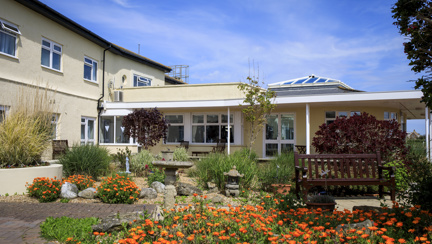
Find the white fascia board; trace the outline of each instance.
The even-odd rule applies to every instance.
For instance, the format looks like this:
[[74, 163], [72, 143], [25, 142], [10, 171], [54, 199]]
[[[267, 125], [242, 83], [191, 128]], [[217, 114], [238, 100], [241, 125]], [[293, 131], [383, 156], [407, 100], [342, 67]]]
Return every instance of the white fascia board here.
[[291, 104], [314, 103], [337, 102], [344, 102], [367, 101], [379, 101], [398, 100], [402, 100], [421, 99], [423, 95], [421, 91], [397, 91], [393, 92], [369, 92], [347, 93], [342, 94], [320, 95], [298, 96], [277, 97], [275, 101], [276, 104]]
[[235, 99], [233, 100], [217, 100], [195, 101], [184, 101], [162, 102], [112, 102], [106, 103], [106, 109], [124, 109], [145, 108], [155, 108], [153, 107], [162, 108], [195, 108], [218, 107], [229, 107], [238, 106], [243, 104], [243, 99]]

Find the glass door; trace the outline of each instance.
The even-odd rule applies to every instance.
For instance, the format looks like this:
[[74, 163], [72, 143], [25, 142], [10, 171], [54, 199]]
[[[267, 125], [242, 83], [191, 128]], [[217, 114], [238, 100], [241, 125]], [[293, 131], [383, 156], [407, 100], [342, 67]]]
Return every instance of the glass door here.
[[293, 151], [294, 146], [295, 142], [295, 127], [294, 122], [295, 114], [273, 114], [267, 117], [267, 122], [265, 127], [264, 150], [264, 157], [273, 157], [286, 152]]

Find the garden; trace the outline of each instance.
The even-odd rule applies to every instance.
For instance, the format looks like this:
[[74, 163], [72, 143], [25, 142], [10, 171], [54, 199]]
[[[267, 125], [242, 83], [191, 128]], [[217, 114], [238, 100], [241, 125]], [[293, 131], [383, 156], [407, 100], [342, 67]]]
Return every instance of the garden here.
[[[68, 217], [48, 218], [40, 225], [42, 237], [63, 243], [284, 243], [429, 243], [432, 239], [432, 166], [425, 156], [424, 140], [406, 141], [396, 121], [381, 122], [366, 114], [347, 118], [338, 118], [331, 124], [321, 126], [312, 142], [318, 153], [359, 153], [374, 152], [380, 144], [385, 165], [395, 167], [398, 196], [398, 201], [370, 211], [309, 209], [290, 191], [275, 193], [274, 185], [294, 184], [294, 158], [292, 152], [286, 152], [265, 163], [260, 163], [257, 154], [249, 149], [237, 151], [230, 155], [214, 153], [193, 163], [195, 167], [179, 172], [177, 181], [191, 183], [201, 192], [175, 197], [175, 208], [162, 210], [163, 219], [150, 219], [152, 213], [144, 212], [139, 219], [123, 224], [121, 229], [110, 232], [95, 232], [92, 227], [99, 222], [97, 218], [74, 219]], [[165, 174], [164, 169], [156, 167], [151, 162], [163, 159], [161, 155], [152, 155], [147, 146], [139, 153], [134, 155], [126, 148], [111, 155], [106, 148], [96, 145], [76, 145], [72, 146], [58, 161], [63, 167], [63, 179], [39, 177], [26, 184], [27, 193], [0, 197], [0, 201], [13, 201], [60, 202], [65, 204], [76, 202], [84, 204], [88, 202], [104, 204], [153, 204], [164, 206], [161, 191], [154, 197], [143, 197], [141, 193], [157, 182], [164, 182]], [[52, 132], [51, 122], [52, 110], [35, 107], [33, 112], [25, 110], [12, 111], [0, 126], [0, 168], [37, 166], [42, 165], [41, 156], [51, 138]], [[150, 146], [160, 141], [166, 129], [166, 123], [158, 110], [148, 111], [138, 111], [137, 115], [158, 119], [160, 128], [154, 133], [137, 129], [137, 117], [130, 116], [124, 125], [133, 127], [126, 130], [140, 142], [149, 142]], [[334, 201], [332, 196], [376, 193], [377, 189], [373, 187], [354, 187], [342, 188], [334, 186], [327, 188], [312, 188], [312, 199]], [[237, 198], [222, 196], [227, 180], [226, 173], [235, 167], [242, 175], [239, 181], [240, 194]], [[189, 160], [186, 149], [178, 148], [173, 153], [174, 160], [181, 161]], [[62, 195], [62, 188], [66, 185], [76, 189], [77, 196]], [[130, 173], [125, 173], [126, 158], [130, 159]], [[157, 134], [155, 138], [139, 138]], [[142, 126], [154, 128], [154, 123]], [[381, 141], [373, 141], [366, 138], [377, 138]], [[51, 111], [43, 114], [35, 111]]]

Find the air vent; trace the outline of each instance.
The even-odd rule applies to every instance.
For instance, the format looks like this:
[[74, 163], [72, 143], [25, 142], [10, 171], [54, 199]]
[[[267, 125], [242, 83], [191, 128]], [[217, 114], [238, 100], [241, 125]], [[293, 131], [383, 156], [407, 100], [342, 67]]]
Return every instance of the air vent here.
[[123, 102], [123, 91], [114, 91], [114, 102]]

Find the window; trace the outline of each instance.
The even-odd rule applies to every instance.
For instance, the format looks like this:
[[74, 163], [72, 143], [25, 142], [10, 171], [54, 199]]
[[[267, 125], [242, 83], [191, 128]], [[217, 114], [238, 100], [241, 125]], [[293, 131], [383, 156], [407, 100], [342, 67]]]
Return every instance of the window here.
[[325, 122], [327, 125], [334, 122], [335, 121], [337, 117], [343, 118], [347, 118], [354, 115], [361, 115], [361, 112], [359, 111], [350, 111], [352, 112], [342, 111], [337, 112], [335, 111], [326, 111], [325, 114]]
[[128, 144], [131, 142], [130, 141], [129, 137], [125, 136], [124, 133], [124, 129], [125, 129], [122, 125], [123, 116], [103, 116], [100, 121], [99, 142], [102, 143], [115, 143], [119, 144], [124, 143]]
[[148, 78], [134, 74], [134, 78], [133, 85], [135, 87], [147, 86], [151, 86], [151, 80], [152, 79]]
[[17, 41], [17, 36], [21, 34], [17, 26], [15, 25], [0, 19], [0, 53], [2, 53], [11, 56], [16, 57]]
[[41, 65], [45, 67], [60, 71], [61, 69], [61, 64], [62, 46], [54, 42], [50, 41], [46, 39], [42, 39], [41, 61]]
[[97, 73], [98, 63], [94, 60], [90, 58], [86, 57], [84, 59], [84, 79], [90, 81], [97, 82]]
[[397, 113], [395, 112], [384, 112], [384, 120], [396, 120], [397, 122]]
[[167, 143], [177, 143], [184, 140], [184, 124], [183, 115], [166, 115], [165, 117], [168, 123], [169, 123], [167, 137]]
[[57, 138], [57, 134], [58, 120], [58, 114], [54, 114], [52, 115], [51, 126], [52, 132], [51, 136], [52, 134], [52, 139], [56, 139]]
[[5, 119], [9, 110], [9, 107], [7, 106], [0, 105], [0, 123]]
[[82, 117], [81, 120], [81, 145], [88, 144], [94, 144], [95, 142], [95, 120], [94, 118]]
[[198, 115], [192, 115], [192, 143], [216, 143], [218, 139], [221, 139], [227, 141], [228, 137], [228, 133], [230, 133], [230, 142], [234, 144], [233, 127], [233, 114], [230, 115], [230, 125], [228, 128], [228, 116], [224, 114], [208, 114], [204, 115], [200, 114]]

